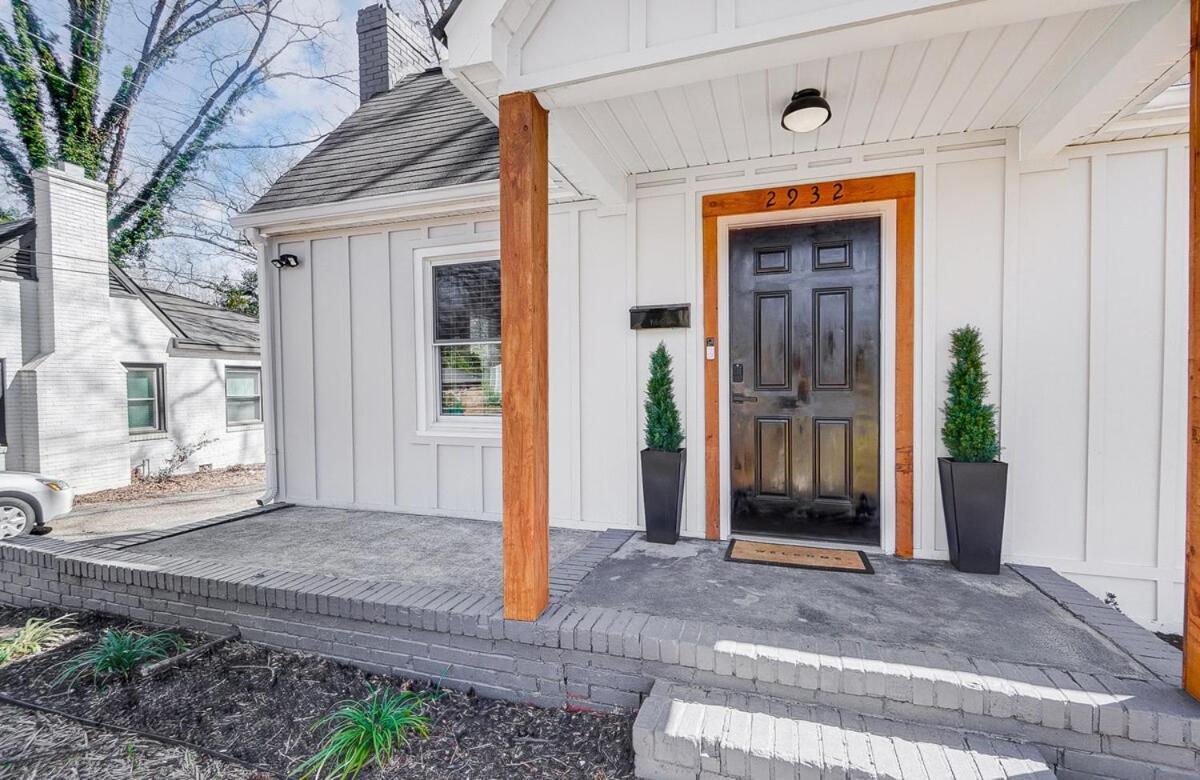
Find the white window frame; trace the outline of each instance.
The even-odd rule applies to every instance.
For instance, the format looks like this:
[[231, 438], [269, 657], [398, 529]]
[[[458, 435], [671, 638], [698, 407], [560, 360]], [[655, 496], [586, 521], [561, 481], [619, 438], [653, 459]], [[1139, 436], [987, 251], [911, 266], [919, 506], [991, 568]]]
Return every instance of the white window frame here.
[[[130, 399], [128, 392], [128, 385], [126, 385], [126, 400], [128, 433], [132, 436], [139, 436], [149, 434], [161, 434], [166, 433], [167, 429], [165, 389], [166, 380], [165, 375], [165, 365], [148, 363], [127, 363], [123, 365], [127, 373], [134, 371], [144, 371], [151, 372], [154, 377], [154, 396], [150, 398]], [[128, 415], [129, 403], [134, 400], [141, 401], [154, 400], [156, 426], [133, 428], [128, 426]]]
[[437, 344], [434, 337], [433, 269], [438, 266], [487, 261], [500, 261], [499, 241], [493, 240], [463, 244], [414, 248], [414, 326], [417, 386], [417, 434], [429, 436], [449, 436], [498, 439], [501, 433], [501, 417], [497, 415], [441, 415], [440, 410], [440, 382]]
[[[227, 365], [224, 370], [225, 414], [226, 428], [232, 430], [263, 426], [263, 417], [262, 374], [261, 367], [253, 366]], [[236, 373], [252, 373], [257, 375], [258, 396], [232, 396], [236, 400], [242, 400], [257, 398], [259, 415], [257, 419], [245, 421], [230, 421], [229, 416], [229, 404], [230, 398], [228, 380], [231, 372]]]

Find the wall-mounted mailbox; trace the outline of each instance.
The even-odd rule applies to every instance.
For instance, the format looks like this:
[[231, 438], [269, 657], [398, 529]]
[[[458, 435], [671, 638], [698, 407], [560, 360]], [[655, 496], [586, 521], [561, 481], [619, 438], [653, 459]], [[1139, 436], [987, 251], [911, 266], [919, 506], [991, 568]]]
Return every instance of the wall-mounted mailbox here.
[[690, 328], [690, 304], [676, 304], [674, 305], [650, 306], [631, 307], [630, 312], [630, 329]]

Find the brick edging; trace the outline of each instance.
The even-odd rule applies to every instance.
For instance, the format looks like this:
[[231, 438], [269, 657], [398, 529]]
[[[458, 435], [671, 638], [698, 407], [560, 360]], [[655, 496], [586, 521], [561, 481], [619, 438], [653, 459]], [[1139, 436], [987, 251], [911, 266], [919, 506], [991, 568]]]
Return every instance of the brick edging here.
[[1158, 679], [1174, 687], [1182, 686], [1182, 653], [1150, 632], [1116, 609], [1106, 605], [1085, 589], [1050, 568], [1035, 566], [1008, 564], [1010, 568], [1034, 587], [1097, 633], [1114, 644]]
[[287, 502], [276, 502], [228, 514], [154, 531], [150, 531], [130, 536], [124, 536], [106, 542], [102, 540], [87, 543], [100, 549], [111, 550], [119, 550], [184, 534], [189, 532], [217, 526], [295, 506]]
[[505, 620], [500, 595], [302, 573], [154, 555], [131, 549], [109, 550], [42, 537], [0, 544], [0, 601], [22, 606], [45, 604], [110, 612], [143, 621], [177, 625], [208, 633], [225, 633], [235, 624], [248, 640], [317, 653], [370, 668], [479, 688], [483, 694], [555, 706], [574, 702], [603, 707], [636, 707], [654, 679], [665, 677], [701, 685], [809, 700], [853, 711], [879, 711], [898, 718], [939, 722], [998, 733], [1034, 733], [1038, 741], [1200, 770], [1200, 707], [1180, 708], [1178, 691], [1159, 681], [1119, 679], [856, 641], [838, 641], [611, 609], [556, 602], [534, 623]]

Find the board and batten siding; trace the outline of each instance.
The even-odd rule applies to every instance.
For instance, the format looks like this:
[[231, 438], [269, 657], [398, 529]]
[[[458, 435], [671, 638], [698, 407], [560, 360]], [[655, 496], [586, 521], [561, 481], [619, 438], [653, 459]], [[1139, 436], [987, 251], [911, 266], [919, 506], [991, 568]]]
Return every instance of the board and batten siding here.
[[[592, 528], [637, 527], [641, 521], [637, 453], [641, 445], [642, 394], [650, 351], [663, 340], [675, 359], [676, 392], [688, 439], [684, 534], [704, 534], [702, 273], [699, 204], [703, 194], [914, 170], [918, 178], [914, 425], [914, 544], [917, 557], [947, 557], [936, 470], [950, 330], [968, 322], [982, 328], [1006, 460], [1011, 464], [1005, 552], [1008, 560], [1052, 566], [1100, 595], [1115, 593], [1125, 612], [1151, 626], [1177, 630], [1182, 614], [1183, 480], [1185, 429], [1186, 171], [1183, 140], [1170, 138], [1073, 148], [1050, 165], [1021, 164], [1016, 131], [984, 132], [646, 174], [633, 177], [634, 198], [623, 213], [589, 203], [552, 206], [550, 224], [550, 443], [552, 523]], [[494, 213], [280, 238], [273, 250], [300, 256], [300, 268], [271, 274], [269, 283], [278, 284], [280, 485], [284, 499], [309, 504], [492, 518], [500, 513], [500, 443], [497, 432], [460, 434], [421, 429], [414, 252], [498, 240]], [[631, 332], [629, 306], [690, 303], [692, 328]]]
[[[283, 499], [306, 504], [497, 519], [501, 512], [500, 429], [461, 432], [420, 424], [422, 344], [414, 313], [424, 292], [413, 278], [418, 250], [450, 251], [461, 245], [498, 244], [498, 218], [494, 213], [466, 217], [280, 240], [273, 251], [298, 255], [300, 267], [270, 275], [278, 295], [277, 316], [280, 345], [276, 368], [282, 378], [277, 389], [280, 487]], [[604, 528], [636, 525], [635, 499], [628, 494], [637, 466], [629, 429], [618, 422], [629, 415], [630, 389], [625, 217], [588, 207], [555, 207], [550, 220], [550, 359], [551, 517], [557, 525]]]

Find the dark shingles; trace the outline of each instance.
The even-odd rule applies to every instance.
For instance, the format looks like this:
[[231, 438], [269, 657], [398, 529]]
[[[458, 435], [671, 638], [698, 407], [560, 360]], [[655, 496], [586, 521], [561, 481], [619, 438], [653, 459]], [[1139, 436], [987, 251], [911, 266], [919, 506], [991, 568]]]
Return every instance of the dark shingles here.
[[279, 180], [250, 208], [251, 213], [493, 180], [499, 177], [499, 144], [497, 127], [468, 101], [437, 68], [403, 78], [392, 89], [365, 102], [302, 160]]
[[187, 340], [199, 344], [210, 344], [214, 346], [259, 349], [259, 329], [257, 319], [175, 294], [145, 289], [145, 295], [184, 333]]

